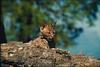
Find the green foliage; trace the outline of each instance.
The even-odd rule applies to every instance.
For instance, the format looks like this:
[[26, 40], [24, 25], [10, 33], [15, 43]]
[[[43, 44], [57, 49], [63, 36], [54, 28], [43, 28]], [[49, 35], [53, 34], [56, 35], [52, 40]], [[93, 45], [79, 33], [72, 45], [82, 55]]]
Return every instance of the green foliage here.
[[[68, 27], [72, 28], [72, 29], [76, 28], [74, 26], [75, 22], [77, 22], [77, 20], [81, 21], [85, 19], [83, 18], [87, 18], [89, 22], [88, 23], [88, 24], [93, 25], [93, 19], [95, 19], [97, 18], [96, 14], [98, 10], [98, 4], [100, 4], [100, 1], [98, 0], [2, 0], [2, 10], [3, 16], [5, 16], [9, 13], [11, 13], [11, 16], [8, 17], [10, 17], [12, 22], [10, 22], [11, 26], [9, 31], [6, 31], [7, 36], [10, 36], [8, 37], [8, 41], [11, 40], [18, 40], [26, 42], [27, 41], [34, 38], [37, 34], [39, 30], [39, 26], [44, 23], [46, 22], [49, 23], [54, 23], [56, 22], [57, 39], [57, 45], [61, 45], [63, 41], [63, 43], [64, 47], [69, 45], [73, 43], [72, 39], [70, 39], [69, 35], [68, 37], [68, 32], [69, 28]], [[15, 36], [11, 38], [10, 38], [11, 36]], [[61, 23], [59, 22], [61, 19]], [[5, 20], [5, 17], [4, 18]]]

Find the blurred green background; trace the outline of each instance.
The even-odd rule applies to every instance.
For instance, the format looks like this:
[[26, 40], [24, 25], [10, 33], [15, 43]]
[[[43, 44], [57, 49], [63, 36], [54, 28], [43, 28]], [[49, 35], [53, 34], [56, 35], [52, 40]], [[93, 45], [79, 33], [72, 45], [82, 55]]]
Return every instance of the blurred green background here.
[[[89, 26], [87, 27], [95, 26], [95, 19], [96, 21], [98, 17], [97, 14], [99, 12], [100, 4], [100, 0], [3, 0], [1, 1], [2, 11], [2, 17], [1, 28], [1, 30], [4, 25], [4, 27], [3, 31], [4, 31], [6, 36], [5, 35], [5, 39], [7, 42], [12, 41], [18, 41], [27, 42], [34, 39], [38, 36], [39, 30], [40, 25], [46, 23], [56, 23], [56, 31], [57, 35], [56, 40], [56, 47], [59, 47], [65, 49], [70, 46], [76, 45], [78, 43], [74, 40], [78, 37], [84, 32], [84, 30], [82, 26], [78, 26], [77, 23], [78, 22], [82, 24], [83, 23], [87, 24]], [[0, 33], [4, 34], [4, 33], [0, 32]], [[84, 21], [86, 22], [83, 22]]]

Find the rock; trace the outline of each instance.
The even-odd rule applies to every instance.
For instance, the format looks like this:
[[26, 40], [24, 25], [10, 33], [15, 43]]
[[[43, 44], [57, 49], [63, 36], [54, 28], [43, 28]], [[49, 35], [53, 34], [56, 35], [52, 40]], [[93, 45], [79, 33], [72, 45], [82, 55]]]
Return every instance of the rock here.
[[[21, 43], [20, 47], [18, 42], [13, 42], [15, 43], [12, 47], [11, 49], [11, 45], [12, 43], [10, 44], [9, 42], [9, 47], [7, 43], [5, 46], [5, 50], [4, 48], [4, 44], [3, 47], [1, 44], [1, 57], [0, 61], [1, 59], [1, 65], [2, 63], [1, 67], [100, 67], [100, 60], [98, 60], [89, 56], [79, 55], [72, 55], [69, 51], [65, 51], [61, 49], [57, 48], [50, 48], [46, 49], [38, 46], [29, 48], [26, 46], [29, 45], [25, 43]], [[14, 50], [10, 51], [12, 52], [10, 56], [9, 53], [9, 52], [12, 48]], [[17, 50], [20, 48], [22, 48], [21, 50]], [[18, 51], [13, 51], [16, 50]]]

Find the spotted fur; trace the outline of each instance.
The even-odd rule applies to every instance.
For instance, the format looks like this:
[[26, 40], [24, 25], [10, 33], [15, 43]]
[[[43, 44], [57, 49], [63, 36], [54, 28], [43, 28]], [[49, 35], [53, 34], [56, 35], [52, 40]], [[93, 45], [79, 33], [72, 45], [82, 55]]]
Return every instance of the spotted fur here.
[[40, 34], [35, 40], [31, 41], [30, 40], [31, 46], [33, 43], [33, 46], [39, 46], [47, 49], [47, 48], [51, 47], [49, 48], [55, 48], [55, 44], [54, 40], [55, 36], [55, 29], [53, 25], [51, 24], [44, 24], [44, 25], [40, 27]]

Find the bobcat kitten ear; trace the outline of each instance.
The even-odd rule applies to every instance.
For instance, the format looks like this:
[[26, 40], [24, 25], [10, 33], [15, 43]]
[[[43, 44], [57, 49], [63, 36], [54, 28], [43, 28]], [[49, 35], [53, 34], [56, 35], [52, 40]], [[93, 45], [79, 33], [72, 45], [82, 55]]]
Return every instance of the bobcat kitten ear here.
[[40, 31], [42, 31], [44, 27], [40, 27]]
[[41, 31], [45, 28], [46, 24], [42, 24], [40, 28], [40, 32]]
[[51, 25], [54, 29], [56, 25], [56, 23], [53, 23]]

